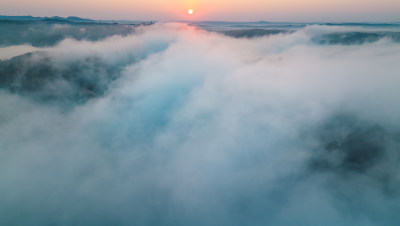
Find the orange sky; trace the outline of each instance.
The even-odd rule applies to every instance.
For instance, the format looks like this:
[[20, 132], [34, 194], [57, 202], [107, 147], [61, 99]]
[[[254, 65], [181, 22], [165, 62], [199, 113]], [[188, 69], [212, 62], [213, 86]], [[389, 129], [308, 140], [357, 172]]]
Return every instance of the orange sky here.
[[[242, 1], [234, 0], [141, 0], [32, 0], [0, 0], [0, 14], [5, 15], [66, 16], [72, 15], [97, 19], [118, 19], [141, 20], [213, 20], [236, 21], [255, 21], [259, 20], [278, 21], [311, 22], [318, 21], [323, 22], [330, 21], [334, 22], [355, 21], [375, 21], [379, 22], [400, 21], [400, 0], [286, 0], [244, 0]], [[187, 15], [187, 10], [192, 7], [195, 12], [192, 16]]]

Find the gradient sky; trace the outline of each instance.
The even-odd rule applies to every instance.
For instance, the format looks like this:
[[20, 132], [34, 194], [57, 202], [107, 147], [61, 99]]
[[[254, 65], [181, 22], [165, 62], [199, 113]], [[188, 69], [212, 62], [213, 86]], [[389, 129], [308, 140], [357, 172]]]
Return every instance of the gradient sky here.
[[[75, 16], [99, 19], [154, 20], [168, 21], [169, 20], [211, 20], [234, 21], [255, 21], [262, 20], [273, 21], [308, 22], [400, 22], [400, 0], [283, 0], [248, 0], [242, 1], [230, 0], [150, 0], [58, 0], [0, 0], [0, 15], [7, 15], [60, 16]], [[191, 16], [187, 15], [187, 10], [192, 7], [196, 13]]]

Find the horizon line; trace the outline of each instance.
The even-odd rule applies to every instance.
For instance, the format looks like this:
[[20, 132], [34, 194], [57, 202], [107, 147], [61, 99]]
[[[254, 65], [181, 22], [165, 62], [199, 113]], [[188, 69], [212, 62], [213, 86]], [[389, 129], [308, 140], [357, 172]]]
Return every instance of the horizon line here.
[[67, 19], [69, 17], [75, 17], [88, 20], [99, 21], [112, 21], [119, 22], [117, 21], [124, 22], [176, 22], [193, 23], [202, 23], [200, 22], [209, 23], [280, 23], [303, 24], [314, 24], [322, 23], [345, 24], [395, 24], [400, 23], [400, 21], [295, 21], [277, 21], [261, 19], [262, 20], [245, 20], [241, 21], [231, 20], [151, 20], [147, 19], [147, 20], [123, 19], [94, 19], [86, 17], [76, 16], [70, 15], [65, 17], [61, 16], [43, 16], [21, 15], [8, 15], [0, 14], [0, 16], [7, 17], [23, 17], [42, 18], [46, 18], [50, 19], [54, 17], [58, 17]]

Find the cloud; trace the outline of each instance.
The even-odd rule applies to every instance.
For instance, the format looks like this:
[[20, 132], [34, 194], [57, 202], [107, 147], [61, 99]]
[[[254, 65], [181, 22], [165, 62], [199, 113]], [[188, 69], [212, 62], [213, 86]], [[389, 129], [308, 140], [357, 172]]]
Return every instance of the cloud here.
[[[313, 34], [308, 27], [294, 32], [248, 39], [239, 39], [181, 24], [158, 24], [138, 29], [135, 34], [93, 42], [68, 39], [53, 47], [21, 57], [23, 64], [17, 63], [27, 74], [49, 68], [40, 82], [37, 90], [27, 92], [23, 85], [17, 92], [4, 85], [0, 93], [0, 189], [0, 223], [7, 225], [63, 224], [70, 225], [304, 225], [395, 225], [399, 220], [399, 187], [400, 107], [399, 75], [400, 45], [388, 39], [357, 45], [322, 45], [313, 41]], [[95, 87], [101, 87], [101, 92], [82, 101], [75, 95], [63, 91], [65, 83], [80, 90], [82, 78]], [[51, 100], [42, 97], [57, 91], [61, 93]], [[51, 92], [41, 84], [49, 81], [53, 88]], [[70, 101], [53, 104], [67, 96]], [[11, 64], [19, 58], [14, 58], [4, 64]], [[32, 93], [41, 97], [32, 99]], [[9, 67], [2, 64], [0, 70]]]
[[33, 47], [29, 45], [18, 45], [16, 46], [1, 47], [0, 49], [1, 51], [0, 54], [0, 60], [7, 60], [13, 57], [30, 52], [37, 51], [37, 48]]
[[115, 35], [126, 36], [133, 33], [135, 29], [135, 25], [112, 24], [106, 23], [79, 23], [73, 22], [52, 20], [44, 21], [26, 21], [4, 20], [0, 20], [0, 47], [14, 45], [19, 45], [28, 44], [37, 47], [46, 47], [55, 45], [67, 38], [73, 38], [77, 40], [82, 40], [99, 41]]

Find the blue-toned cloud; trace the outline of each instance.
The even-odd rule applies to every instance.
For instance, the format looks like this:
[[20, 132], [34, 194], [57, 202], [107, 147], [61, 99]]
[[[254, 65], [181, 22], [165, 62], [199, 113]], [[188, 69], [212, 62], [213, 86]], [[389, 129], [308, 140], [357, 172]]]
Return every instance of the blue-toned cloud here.
[[[317, 35], [341, 31], [334, 27], [308, 27], [297, 31], [249, 39], [238, 39], [180, 24], [158, 24], [140, 28], [132, 35], [123, 37], [118, 36], [95, 42], [66, 40], [53, 47], [2, 62], [1, 71], [5, 76], [15, 60], [20, 63], [16, 75], [21, 79], [3, 82], [0, 99], [0, 223], [6, 225], [396, 225], [400, 208], [399, 180], [400, 120], [400, 69], [400, 45], [389, 38], [356, 45], [324, 45], [314, 40]], [[42, 80], [29, 81], [29, 75]]]

